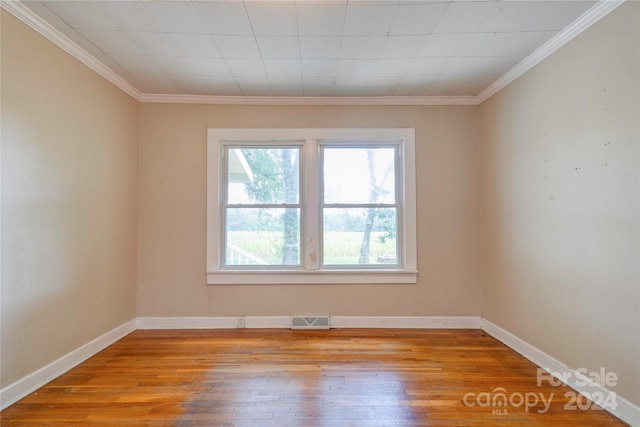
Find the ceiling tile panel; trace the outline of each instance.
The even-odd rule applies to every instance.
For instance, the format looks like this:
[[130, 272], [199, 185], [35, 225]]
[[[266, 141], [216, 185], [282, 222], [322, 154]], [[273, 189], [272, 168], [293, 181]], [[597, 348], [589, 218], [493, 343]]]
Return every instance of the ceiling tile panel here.
[[256, 38], [261, 56], [263, 59], [287, 59], [300, 58], [300, 49], [298, 37], [294, 36], [257, 36]]
[[422, 35], [432, 33], [442, 18], [448, 7], [448, 3], [444, 2], [437, 3], [415, 4], [403, 4], [401, 3], [391, 24], [389, 31], [389, 35]]
[[391, 36], [384, 38], [386, 39], [381, 44], [380, 58], [413, 58], [418, 57], [421, 53], [423, 48], [427, 42], [428, 36], [424, 35], [410, 35], [406, 36]]
[[202, 57], [211, 58], [219, 58], [221, 55], [212, 37], [207, 34], [168, 33], [167, 35], [176, 47], [179, 53], [178, 56]]
[[180, 1], [146, 1], [142, 2], [144, 7], [153, 18], [156, 25], [155, 31], [164, 32], [191, 33], [199, 33], [203, 34], [207, 32], [202, 19], [192, 2]]
[[328, 77], [335, 78], [338, 70], [339, 61], [335, 59], [301, 59], [301, 69], [303, 77]]
[[343, 32], [346, 10], [346, 2], [332, 2], [328, 4], [316, 4], [300, 3], [296, 4], [299, 34], [305, 36], [341, 36]]
[[371, 73], [377, 62], [375, 59], [367, 60], [348, 59], [344, 60], [341, 59], [339, 62], [338, 67], [337, 77], [367, 77], [371, 76]]
[[381, 50], [386, 39], [385, 37], [343, 37], [340, 55], [340, 58], [347, 59], [376, 59], [380, 57]]
[[497, 1], [453, 1], [448, 3], [448, 7], [438, 24], [433, 31], [435, 33], [469, 33], [476, 32], [481, 25], [493, 14], [495, 9], [503, 2]]
[[266, 72], [269, 77], [286, 77], [290, 78], [294, 77], [301, 78], [301, 65], [300, 60], [290, 59], [265, 59], [263, 61]]
[[419, 76], [428, 77], [432, 77], [439, 74], [445, 66], [452, 58], [445, 58], [439, 57], [437, 58], [420, 58], [414, 59], [407, 69], [406, 76], [421, 77]]
[[167, 74], [181, 74], [226, 77], [231, 75], [226, 63], [223, 59], [215, 58], [179, 57], [154, 56], [149, 58], [155, 63], [161, 71]]
[[158, 25], [155, 21], [155, 17], [149, 12], [149, 8], [144, 6], [143, 2], [132, 1], [130, 2], [125, 1], [121, 2], [115, 1], [113, 2], [105, 1], [103, 2], [96, 2], [96, 5], [108, 20], [112, 22], [118, 30], [129, 31], [159, 31]]
[[167, 33], [143, 32], [125, 32], [126, 36], [145, 54], [151, 56], [155, 55], [172, 56], [181, 56], [181, 53]]
[[379, 59], [370, 67], [369, 76], [374, 77], [385, 77], [389, 78], [394, 77], [403, 77], [413, 61], [410, 59]]
[[471, 41], [472, 34], [466, 33], [461, 33], [459, 34], [435, 34], [429, 35], [418, 56], [423, 58], [442, 57], [455, 57], [461, 53]]
[[259, 49], [254, 36], [234, 36], [212, 36], [219, 51], [223, 57], [228, 58], [257, 59], [261, 57]]
[[316, 59], [333, 58], [339, 58], [342, 44], [342, 37], [328, 36], [301, 36], [299, 39], [300, 54], [302, 58]]
[[214, 35], [253, 35], [251, 25], [243, 3], [241, 2], [228, 3], [212, 2], [194, 2], [194, 6], [198, 12], [208, 32]]
[[347, 7], [343, 34], [346, 36], [384, 36], [388, 35], [390, 26], [399, 6], [396, 4], [392, 5], [382, 4], [366, 4], [354, 2], [355, 3], [349, 3]]
[[102, 1], [96, 2], [101, 11], [119, 30], [128, 31], [174, 32], [193, 33], [205, 33], [206, 31], [202, 20], [191, 2], [151, 1]]
[[296, 15], [296, 8], [294, 3], [266, 2], [245, 2], [245, 4], [253, 30], [256, 35], [297, 35], [298, 29]]
[[233, 76], [240, 77], [267, 77], [264, 65], [262, 60], [258, 59], [227, 59], [226, 62]]
[[528, 1], [521, 2], [502, 2], [497, 5], [478, 28], [478, 32], [509, 32], [525, 30], [529, 28], [529, 24], [544, 8], [546, 2]]

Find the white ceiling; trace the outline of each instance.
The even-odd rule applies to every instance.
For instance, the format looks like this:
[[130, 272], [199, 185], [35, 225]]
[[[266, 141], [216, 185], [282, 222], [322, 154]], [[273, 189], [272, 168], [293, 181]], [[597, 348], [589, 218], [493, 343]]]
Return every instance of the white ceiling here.
[[267, 1], [263, 0], [229, 1], [184, 1], [27, 1], [26, 6], [144, 94], [169, 94], [255, 96], [475, 96], [595, 5], [596, 1], [407, 1], [375, 1], [361, 0], [339, 1]]

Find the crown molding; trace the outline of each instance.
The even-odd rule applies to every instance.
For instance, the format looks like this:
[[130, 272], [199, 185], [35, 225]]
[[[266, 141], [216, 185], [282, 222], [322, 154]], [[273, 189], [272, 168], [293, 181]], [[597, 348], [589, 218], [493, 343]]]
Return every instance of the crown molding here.
[[341, 105], [352, 106], [413, 106], [476, 105], [480, 104], [524, 74], [592, 25], [625, 2], [627, 0], [600, 0], [575, 21], [495, 81], [476, 96], [391, 96], [369, 97], [316, 97], [230, 96], [191, 95], [169, 94], [144, 94], [115, 72], [29, 9], [19, 0], [0, 0], [0, 7], [8, 11], [30, 27], [58, 46], [136, 100], [145, 103], [176, 103], [228, 105], [316, 105], [337, 106]]
[[349, 105], [413, 106], [462, 105], [477, 105], [477, 98], [473, 96], [391, 96], [369, 97], [314, 97], [302, 96], [298, 97], [290, 96], [218, 96], [196, 95], [162, 94], [143, 94], [140, 101], [144, 103], [173, 103], [239, 105]]
[[627, 0], [600, 0], [593, 6], [567, 27], [545, 43], [515, 66], [482, 91], [477, 97], [477, 104], [480, 104], [521, 76], [548, 57], [585, 30], [611, 12]]
[[6, 10], [31, 28], [87, 66], [101, 76], [139, 102], [141, 97], [141, 92], [123, 78], [108, 67], [36, 14], [27, 7], [20, 0], [0, 0], [0, 7]]

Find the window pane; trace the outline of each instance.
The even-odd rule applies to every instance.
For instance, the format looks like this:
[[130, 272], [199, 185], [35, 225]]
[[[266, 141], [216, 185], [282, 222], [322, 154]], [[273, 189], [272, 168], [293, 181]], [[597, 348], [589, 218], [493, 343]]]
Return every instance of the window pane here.
[[323, 265], [339, 265], [344, 264], [357, 265], [398, 264], [396, 239], [397, 231], [396, 208], [368, 208], [358, 209], [324, 208], [323, 213]]
[[300, 265], [300, 210], [296, 208], [275, 208], [271, 209], [251, 208], [227, 208], [226, 231], [225, 265]]
[[323, 171], [324, 203], [329, 204], [347, 203], [351, 204], [372, 203], [395, 203], [395, 149], [387, 147], [340, 148], [334, 147], [324, 147], [323, 151], [324, 157]]
[[228, 148], [227, 163], [227, 199], [229, 204], [297, 204], [299, 199], [299, 148], [295, 147], [279, 148], [236, 148]]

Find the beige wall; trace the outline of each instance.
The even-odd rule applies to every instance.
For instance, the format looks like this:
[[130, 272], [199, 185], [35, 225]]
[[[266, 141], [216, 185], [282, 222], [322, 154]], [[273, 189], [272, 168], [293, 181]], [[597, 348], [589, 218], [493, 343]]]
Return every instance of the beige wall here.
[[1, 383], [3, 387], [27, 375], [119, 325], [135, 317], [137, 246], [138, 152], [138, 103], [7, 13], [2, 10], [2, 88], [1, 97], [2, 119], [2, 220]]
[[[307, 313], [344, 315], [481, 315], [478, 169], [476, 140], [477, 122], [477, 107], [264, 107], [142, 104], [140, 125], [141, 159], [140, 252], [138, 298], [138, 316], [288, 315]], [[416, 127], [419, 283], [408, 285], [246, 285], [207, 286], [205, 282], [206, 181], [206, 131], [211, 127]]]
[[618, 393], [636, 404], [640, 403], [640, 306], [639, 283], [639, 75], [639, 2], [627, 2], [480, 107], [481, 166], [483, 182], [484, 317], [574, 368], [583, 367], [593, 371], [603, 367], [620, 375]]

